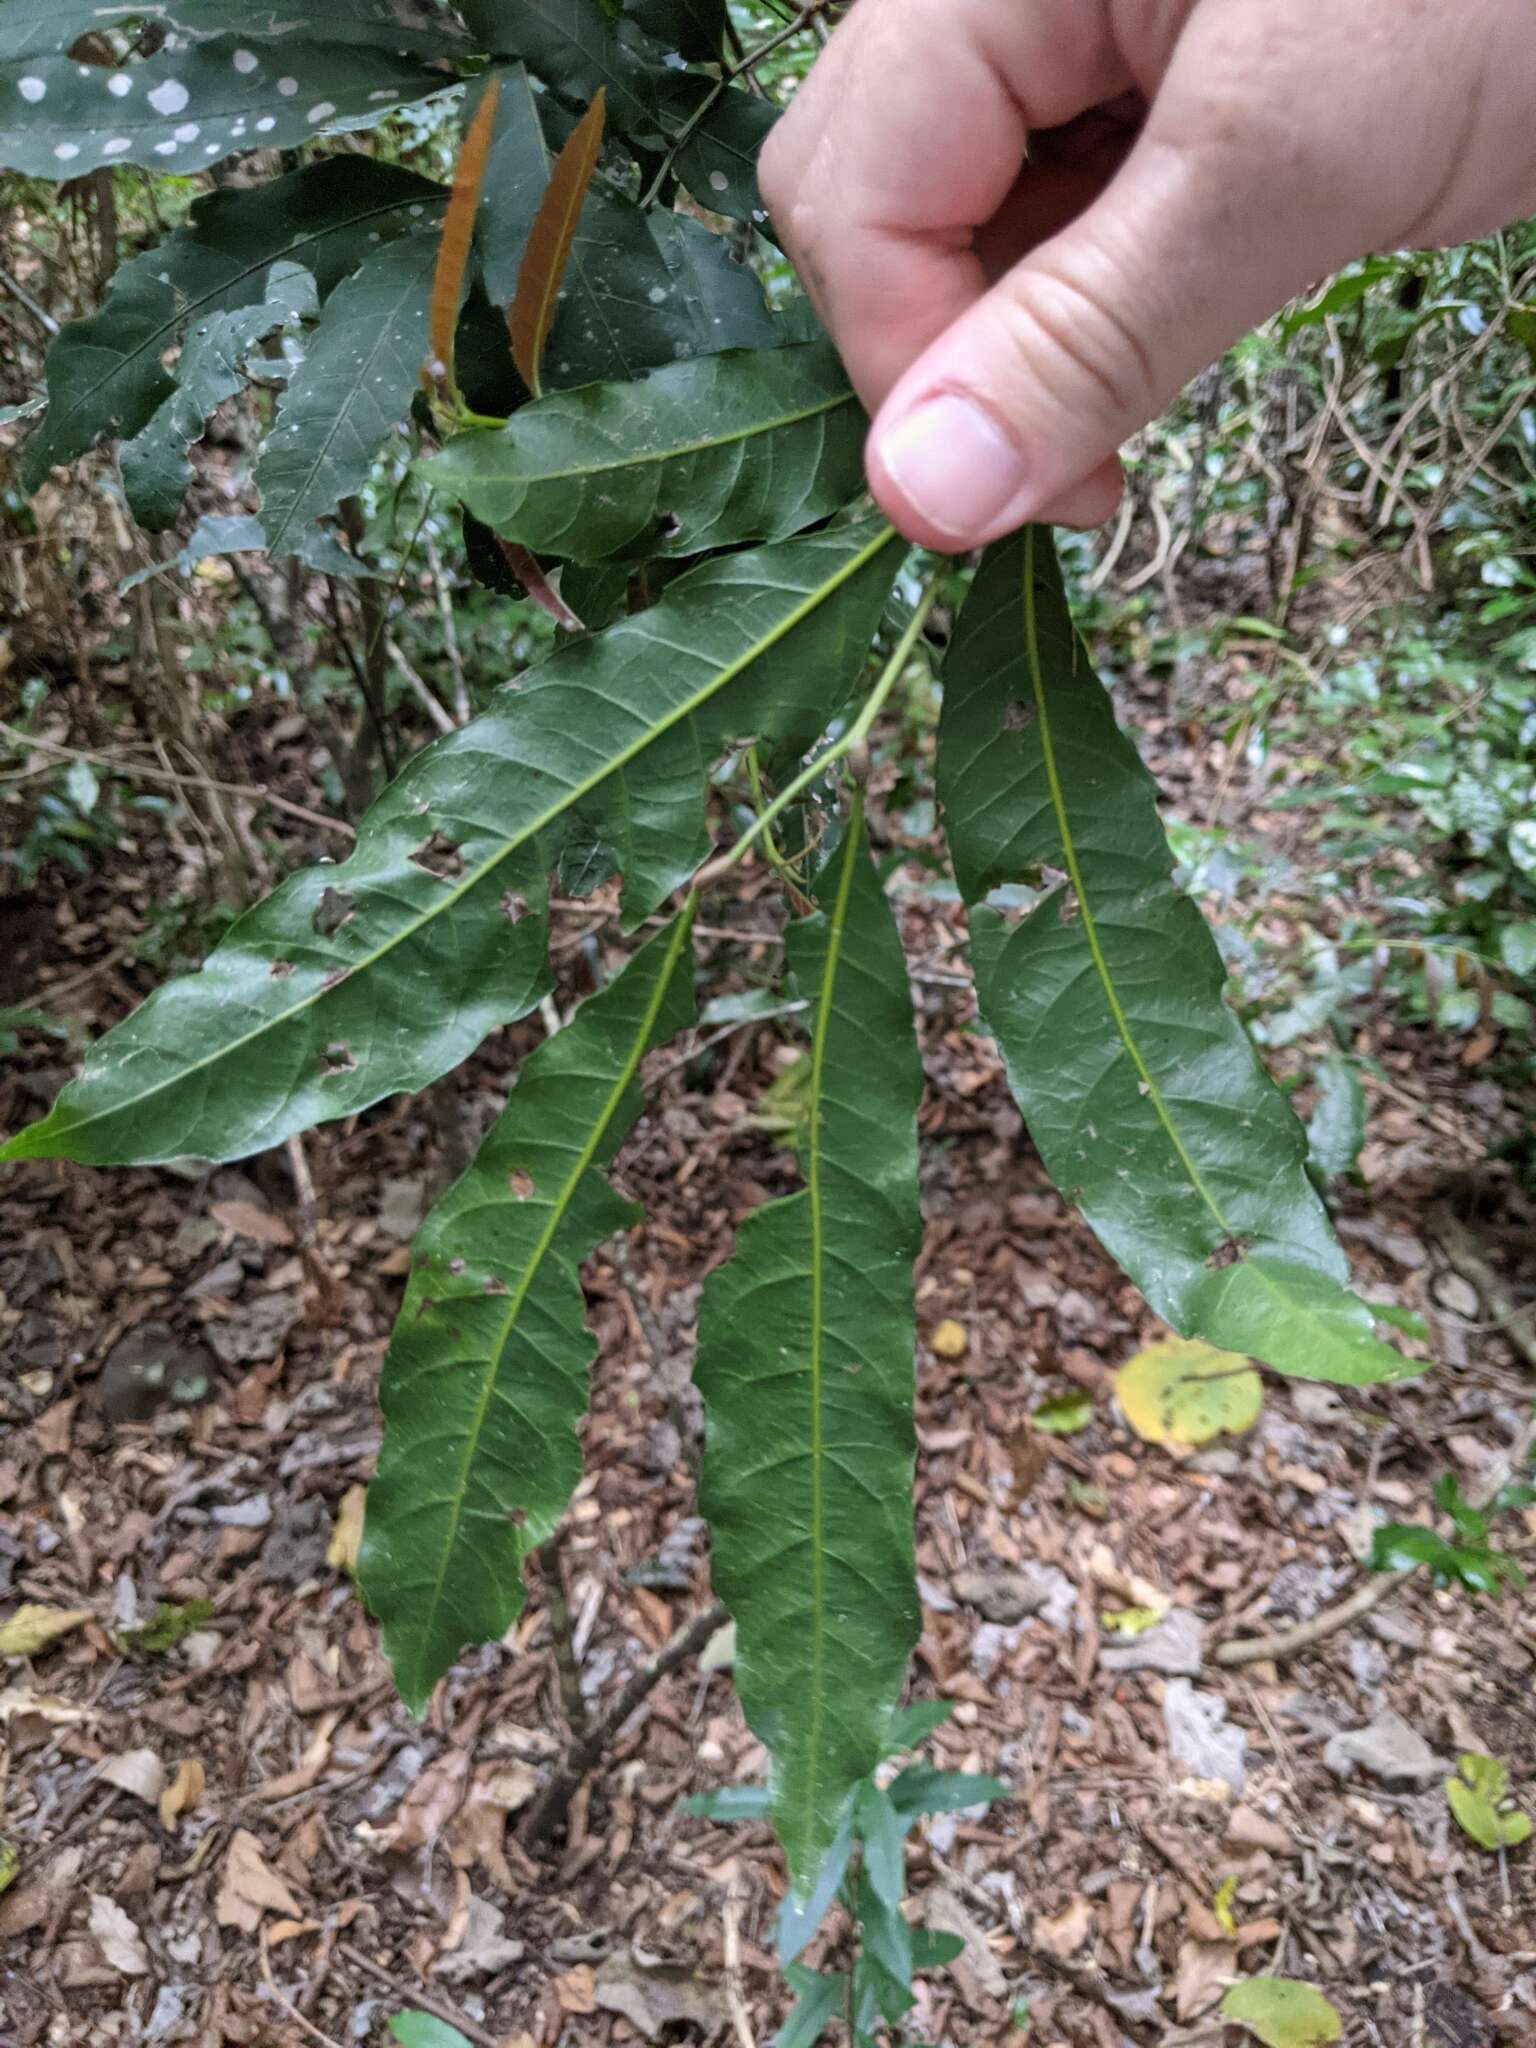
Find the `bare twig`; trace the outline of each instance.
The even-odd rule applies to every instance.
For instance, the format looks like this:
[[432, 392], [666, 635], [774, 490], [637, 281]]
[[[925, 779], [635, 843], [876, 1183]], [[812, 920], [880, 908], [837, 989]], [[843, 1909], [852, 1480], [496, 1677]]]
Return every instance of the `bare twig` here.
[[583, 1778], [595, 1767], [627, 1721], [657, 1685], [701, 1650], [728, 1618], [724, 1604], [716, 1602], [678, 1630], [660, 1652], [631, 1674], [608, 1711], [571, 1750], [554, 1770], [529, 1811], [519, 1835], [526, 1848], [541, 1847], [558, 1826]]
[[438, 1999], [418, 1984], [402, 1985], [398, 1974], [386, 1968], [346, 1941], [339, 1941], [336, 1952], [377, 1981], [383, 1983], [397, 1996], [407, 1998], [410, 2003], [455, 2028], [468, 2039], [484, 2048], [501, 2048], [501, 2041], [446, 2003]]
[[259, 785], [239, 784], [118, 759], [111, 755], [72, 747], [36, 735], [28, 734], [0, 720], [0, 735], [20, 746], [40, 749], [62, 758], [83, 760], [130, 780], [158, 782], [181, 787], [214, 790], [259, 802], [320, 828], [351, 838], [355, 836], [353, 828], [341, 820], [331, 818], [281, 797]]
[[385, 652], [439, 731], [445, 735], [457, 729], [454, 720], [410, 663], [397, 641], [391, 636], [386, 635], [384, 643]]
[[[1227, 1667], [1287, 1658], [1336, 1633], [1370, 1611], [1414, 1574], [1415, 1567], [1372, 1575], [1341, 1602], [1306, 1622], [1272, 1636], [1234, 1641], [1220, 1645], [1215, 1652], [1215, 1662]], [[1524, 1426], [1507, 1453], [1495, 1458], [1469, 1496], [1469, 1505], [1478, 1511], [1488, 1506], [1518, 1468], [1526, 1462], [1536, 1438], [1536, 1417]]]

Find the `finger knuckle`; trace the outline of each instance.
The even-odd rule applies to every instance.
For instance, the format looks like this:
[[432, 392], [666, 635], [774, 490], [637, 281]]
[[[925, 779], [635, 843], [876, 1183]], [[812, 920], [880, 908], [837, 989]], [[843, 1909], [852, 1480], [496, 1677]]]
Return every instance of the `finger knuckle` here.
[[1151, 416], [1160, 402], [1151, 361], [1135, 327], [1106, 294], [1096, 292], [1062, 272], [1034, 270], [1003, 300], [1008, 330], [1025, 374], [1066, 398], [1080, 396], [1084, 384], [1092, 391], [1098, 405], [1116, 420], [1140, 420]]

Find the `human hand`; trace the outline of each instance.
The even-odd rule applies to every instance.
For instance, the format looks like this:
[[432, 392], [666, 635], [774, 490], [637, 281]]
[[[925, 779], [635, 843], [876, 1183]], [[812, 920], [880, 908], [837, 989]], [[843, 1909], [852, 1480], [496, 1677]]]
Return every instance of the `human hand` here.
[[1112, 513], [1122, 485], [1116, 448], [1231, 342], [1321, 276], [1372, 249], [1464, 242], [1536, 210], [1536, 19], [1529, 0], [1009, 0], [858, 0], [768, 142], [761, 170], [766, 203], [874, 421], [867, 458], [872, 489], [890, 517], [911, 539], [952, 552], [972, 547], [1035, 519], [1088, 526]]

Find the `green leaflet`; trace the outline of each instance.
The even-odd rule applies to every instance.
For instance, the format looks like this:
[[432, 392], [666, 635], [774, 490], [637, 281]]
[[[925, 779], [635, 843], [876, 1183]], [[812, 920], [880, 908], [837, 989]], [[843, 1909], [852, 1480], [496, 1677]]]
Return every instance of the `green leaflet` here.
[[394, 106], [439, 90], [452, 81], [409, 54], [361, 43], [340, 45], [290, 38], [266, 47], [256, 38], [233, 36], [223, 40], [181, 42], [115, 70], [73, 61], [61, 40], [51, 42], [50, 51], [0, 62], [0, 166], [32, 176], [71, 179], [103, 166], [138, 164], [163, 172], [196, 174], [233, 152], [258, 147], [295, 147], [341, 121], [352, 127], [378, 122]]
[[[760, 286], [750, 269], [732, 259], [723, 241], [696, 221], [657, 211], [649, 214], [599, 181], [587, 193], [569, 259], [562, 296], [544, 359], [545, 386], [557, 390], [604, 380], [627, 379], [685, 358], [736, 348], [768, 348], [785, 337], [765, 306]], [[536, 93], [525, 67], [504, 69], [498, 125], [477, 218], [477, 241], [487, 295], [499, 309], [511, 304], [527, 233], [569, 125], [548, 95]]]
[[805, 1190], [751, 1214], [741, 1227], [734, 1257], [705, 1283], [696, 1376], [709, 1413], [700, 1502], [712, 1528], [714, 1584], [738, 1624], [737, 1683], [748, 1722], [772, 1752], [774, 1813], [796, 1894], [804, 1898], [862, 1780], [879, 1763], [918, 1625], [911, 1526], [913, 1349], [911, 1270], [920, 1239], [915, 1120], [921, 1085], [900, 936], [870, 859], [858, 810], [818, 886], [819, 913], [792, 928], [789, 959], [800, 991], [811, 1001], [809, 1132], [801, 1148]]
[[46, 1118], [0, 1147], [0, 1158], [56, 1156], [94, 1164], [240, 1156], [400, 1091], [421, 1088], [456, 1065], [494, 1028], [528, 1012], [546, 989], [544, 881], [573, 818], [621, 858], [630, 920], [645, 917], [690, 874], [705, 851], [704, 798], [710, 764], [730, 739], [753, 732], [802, 750], [825, 728], [856, 680], [905, 551], [889, 528], [872, 521], [705, 563], [679, 579], [653, 609], [569, 645], [503, 691], [488, 712], [419, 755], [365, 816], [347, 862], [304, 871], [238, 920], [198, 973], [167, 984], [96, 1046]]
[[212, 410], [245, 387], [244, 360], [259, 341], [314, 309], [314, 286], [308, 272], [292, 265], [275, 264], [270, 272], [267, 298], [260, 304], [208, 315], [188, 332], [178, 367], [176, 389], [134, 438], [123, 445], [119, 459], [125, 494], [136, 521], [150, 532], [162, 532], [175, 523], [194, 473], [186, 451], [203, 433]]
[[263, 448], [255, 473], [268, 549], [274, 556], [293, 551], [295, 534], [364, 485], [380, 446], [410, 406], [426, 353], [429, 300], [439, 238], [435, 229], [399, 237], [377, 249], [332, 295], [282, 399], [275, 428]]
[[462, 433], [424, 467], [429, 480], [502, 535], [532, 550], [590, 563], [610, 557], [681, 556], [719, 547], [780, 539], [817, 522], [846, 503], [862, 488], [865, 419], [830, 344], [811, 344], [764, 351], [734, 351], [658, 370], [632, 383], [600, 384], [554, 395], [520, 409], [503, 428]]
[[609, 122], [615, 131], [642, 141], [659, 141], [655, 82], [663, 52], [637, 25], [603, 0], [466, 0], [461, 10], [477, 43], [502, 58], [517, 60], [578, 107], [585, 108], [602, 88], [606, 93]]
[[500, 1639], [522, 1608], [522, 1561], [554, 1531], [581, 1473], [577, 1427], [585, 1411], [594, 1344], [584, 1328], [580, 1266], [596, 1247], [642, 1213], [613, 1192], [602, 1173], [644, 1105], [638, 1075], [643, 1055], [695, 1021], [690, 905], [557, 1035], [528, 1057], [506, 1108], [465, 1174], [429, 1214], [415, 1242], [412, 1274], [379, 1387], [386, 1428], [377, 1479], [370, 1491], [360, 1574], [403, 1697], [418, 1713], [464, 1645]]
[[[1047, 534], [1034, 528], [988, 552], [963, 611], [946, 667], [938, 779], [959, 885], [968, 904], [981, 1012], [1003, 1051], [1014, 1091], [1047, 1167], [1163, 1317], [1179, 1330], [1301, 1376], [1363, 1384], [1419, 1370], [1373, 1336], [1368, 1311], [1344, 1287], [1348, 1269], [1305, 1171], [1302, 1132], [1222, 998], [1223, 964], [1196, 905], [1176, 887], [1151, 780], [1085, 661]], [[1056, 882], [1015, 927], [982, 901], [995, 885]]]
[[65, 328], [46, 358], [49, 410], [24, 449], [22, 487], [34, 491], [54, 465], [72, 462], [105, 438], [136, 435], [174, 390], [176, 377], [162, 367], [162, 357], [193, 321], [263, 301], [274, 263], [295, 263], [312, 273], [322, 301], [376, 246], [370, 238], [391, 239], [436, 214], [446, 196], [442, 188], [401, 169], [348, 155], [333, 157], [260, 187], [214, 192], [195, 202], [187, 225], [120, 270], [102, 310]]
[[[768, 223], [759, 190], [757, 168], [761, 147], [781, 114], [777, 106], [742, 89], [718, 90], [713, 82], [691, 73], [678, 76], [674, 102], [683, 120], [698, 115], [678, 152], [677, 173], [699, 203], [715, 212], [768, 231]], [[709, 101], [701, 115], [697, 111], [707, 96]]]

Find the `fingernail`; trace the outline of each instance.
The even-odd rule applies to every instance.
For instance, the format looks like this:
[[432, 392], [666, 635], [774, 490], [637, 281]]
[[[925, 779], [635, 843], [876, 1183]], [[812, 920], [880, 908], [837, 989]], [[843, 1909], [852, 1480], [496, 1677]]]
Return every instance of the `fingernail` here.
[[876, 448], [880, 462], [917, 513], [943, 533], [963, 542], [986, 528], [1019, 495], [1027, 480], [1023, 455], [983, 408], [956, 394], [941, 394], [923, 403], [882, 432]]

